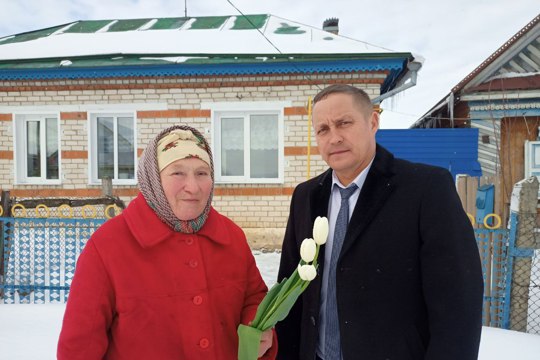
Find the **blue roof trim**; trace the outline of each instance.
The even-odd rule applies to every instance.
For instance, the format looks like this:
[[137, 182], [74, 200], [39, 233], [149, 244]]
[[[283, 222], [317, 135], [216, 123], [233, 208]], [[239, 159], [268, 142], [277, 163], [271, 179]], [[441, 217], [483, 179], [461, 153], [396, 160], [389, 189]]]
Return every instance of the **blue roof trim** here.
[[[532, 99], [507, 99], [483, 101], [469, 101], [470, 115], [471, 119], [501, 119], [505, 117], [513, 117], [540, 116], [540, 104], [537, 97]], [[471, 107], [482, 106], [487, 107], [485, 110], [472, 109]], [[516, 105], [520, 105], [516, 109], [511, 107]]]
[[270, 63], [242, 64], [177, 64], [165, 65], [111, 66], [105, 67], [71, 68], [67, 67], [15, 70], [0, 70], [0, 80], [30, 80], [63, 79], [106, 78], [115, 77], [145, 77], [168, 76], [192, 76], [249, 75], [283, 74], [300, 73], [308, 74], [334, 72], [373, 71], [382, 71], [387, 70], [391, 71], [392, 79], [396, 78], [403, 69], [407, 59], [403, 58], [395, 58], [393, 59], [372, 59], [350, 60]]
[[507, 106], [510, 104], [518, 104], [527, 107], [534, 108], [538, 107], [538, 101], [540, 97], [534, 97], [536, 98], [506, 99], [497, 99], [471, 101], [468, 102], [469, 106], [485, 106], [496, 105], [494, 106], [500, 105]]
[[477, 120], [494, 119], [499, 120], [506, 117], [529, 117], [540, 116], [540, 107], [535, 109], [515, 109], [495, 110], [475, 111], [471, 111], [469, 116], [472, 120], [477, 119]]

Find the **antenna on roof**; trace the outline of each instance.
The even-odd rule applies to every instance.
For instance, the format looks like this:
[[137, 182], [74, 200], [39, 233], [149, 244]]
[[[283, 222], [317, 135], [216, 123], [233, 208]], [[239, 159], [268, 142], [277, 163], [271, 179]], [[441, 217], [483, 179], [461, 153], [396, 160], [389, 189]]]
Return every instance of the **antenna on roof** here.
[[187, 0], [184, 0], [185, 4], [185, 16], [187, 19]]

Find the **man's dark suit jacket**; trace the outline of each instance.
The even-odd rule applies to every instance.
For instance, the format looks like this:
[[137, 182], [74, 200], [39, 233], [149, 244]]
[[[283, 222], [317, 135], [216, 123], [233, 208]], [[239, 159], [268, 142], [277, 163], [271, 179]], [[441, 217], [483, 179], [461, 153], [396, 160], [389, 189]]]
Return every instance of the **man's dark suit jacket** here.
[[[452, 177], [446, 169], [396, 159], [385, 149], [377, 145], [376, 155], [366, 179], [351, 218], [336, 271], [336, 287], [343, 360], [470, 360], [477, 359], [481, 330], [483, 283], [480, 260], [473, 229], [457, 195]], [[278, 277], [280, 281], [291, 274], [300, 262], [299, 247], [304, 238], [312, 237], [312, 227], [316, 216], [327, 216], [332, 179], [330, 169], [317, 177], [298, 185], [292, 197], [288, 223], [284, 240]], [[319, 306], [323, 260], [316, 276], [285, 320], [277, 324], [278, 344], [278, 359], [314, 360], [318, 336]], [[324, 247], [318, 259], [324, 259]]]

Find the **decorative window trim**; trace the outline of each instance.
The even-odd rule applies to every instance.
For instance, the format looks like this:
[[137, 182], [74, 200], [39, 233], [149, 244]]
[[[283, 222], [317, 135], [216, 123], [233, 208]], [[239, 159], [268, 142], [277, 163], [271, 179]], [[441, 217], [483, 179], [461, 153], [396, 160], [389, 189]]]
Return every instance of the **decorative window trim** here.
[[[89, 111], [87, 116], [88, 126], [87, 125], [88, 133], [88, 185], [101, 185], [101, 180], [97, 178], [97, 130], [94, 123], [98, 116], [108, 116], [116, 118], [121, 116], [130, 117], [133, 119], [133, 123], [134, 139], [133, 143], [134, 149], [134, 179], [120, 179], [112, 178], [112, 185], [128, 186], [137, 184], [137, 169], [138, 165], [137, 142], [138, 138], [137, 137], [137, 118], [136, 111], [132, 110], [110, 109], [106, 111]], [[115, 139], [115, 155], [115, 170], [117, 167], [117, 145]], [[115, 129], [117, 125], [115, 120]]]
[[[60, 112], [40, 111], [30, 111], [26, 112], [15, 112], [12, 119], [13, 129], [14, 169], [14, 184], [19, 185], [61, 185], [63, 177], [62, 169], [61, 146], [61, 139]], [[39, 120], [41, 122], [47, 118], [55, 118], [57, 122], [58, 176], [58, 179], [47, 179], [42, 176], [40, 178], [34, 177], [28, 177], [26, 174], [27, 169], [26, 144], [26, 128], [23, 124], [32, 119]], [[45, 160], [41, 159], [41, 164], [44, 165]]]
[[[216, 184], [284, 184], [284, 178], [285, 159], [284, 152], [284, 108], [291, 106], [291, 101], [284, 102], [244, 102], [210, 103], [202, 103], [200, 108], [211, 109], [211, 145], [214, 159], [215, 175], [215, 180]], [[220, 127], [217, 123], [218, 118], [221, 118], [224, 114], [234, 116], [234, 115], [265, 114], [277, 114], [278, 128], [278, 178], [252, 178], [248, 176], [221, 176], [221, 159], [220, 144], [218, 131]], [[245, 166], [249, 170], [249, 161], [247, 161]], [[248, 137], [248, 134], [243, 135]]]

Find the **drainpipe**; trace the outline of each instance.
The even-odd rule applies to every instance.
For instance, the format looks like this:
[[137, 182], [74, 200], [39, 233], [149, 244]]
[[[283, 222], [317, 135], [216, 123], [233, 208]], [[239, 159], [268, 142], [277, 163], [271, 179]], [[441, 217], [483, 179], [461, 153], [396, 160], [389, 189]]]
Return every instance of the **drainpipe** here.
[[[421, 62], [414, 61], [407, 64], [407, 69], [408, 67], [409, 72], [404, 79], [400, 82], [400, 86], [397, 87], [388, 92], [387, 92], [372, 100], [372, 104], [379, 104], [385, 99], [416, 85], [418, 72], [422, 66]], [[411, 80], [407, 82], [407, 80]]]

